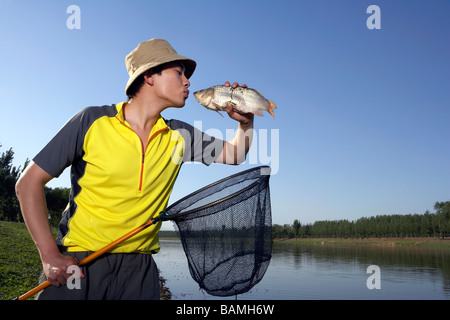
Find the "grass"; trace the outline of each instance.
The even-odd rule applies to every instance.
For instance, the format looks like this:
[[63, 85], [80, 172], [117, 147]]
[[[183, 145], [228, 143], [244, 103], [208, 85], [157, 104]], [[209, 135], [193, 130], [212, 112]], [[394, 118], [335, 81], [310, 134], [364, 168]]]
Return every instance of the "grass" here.
[[38, 285], [38, 279], [42, 269], [42, 266], [38, 252], [27, 230], [26, 226], [22, 223], [0, 221], [0, 300], [10, 300], [17, 297]]
[[[39, 284], [39, 277], [42, 271], [42, 266], [39, 254], [32, 240], [24, 223], [0, 221], [0, 300], [11, 300], [18, 297], [32, 289]], [[160, 282], [160, 292], [161, 300], [170, 300], [171, 296], [169, 289], [165, 287], [165, 279], [159, 276]], [[54, 234], [56, 235], [56, 229], [53, 229]]]

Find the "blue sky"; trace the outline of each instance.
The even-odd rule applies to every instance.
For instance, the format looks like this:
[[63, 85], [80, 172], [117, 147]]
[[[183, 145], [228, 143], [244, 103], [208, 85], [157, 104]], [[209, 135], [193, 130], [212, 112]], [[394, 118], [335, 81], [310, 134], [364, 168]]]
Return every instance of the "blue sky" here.
[[[450, 201], [450, 80], [450, 18], [450, 2], [442, 0], [418, 1], [383, 0], [259, 1], [100, 1], [0, 0], [0, 102], [2, 114], [0, 118], [0, 152], [13, 147], [16, 167], [33, 157], [74, 113], [87, 106], [117, 103], [125, 100], [124, 88], [128, 78], [123, 58], [141, 42], [151, 38], [165, 38], [182, 54], [196, 60], [199, 66], [191, 80], [191, 92], [227, 81], [245, 83], [278, 104], [275, 120], [268, 115], [255, 118], [257, 163], [246, 163], [238, 167], [215, 165], [208, 167], [193, 164], [183, 165], [171, 202], [216, 180], [256, 165], [276, 165], [276, 173], [271, 178], [273, 222], [278, 224], [291, 223], [298, 218], [302, 224], [319, 220], [356, 219], [365, 216], [432, 212], [435, 201]], [[162, 116], [200, 124], [203, 130], [215, 129], [223, 133], [236, 127], [235, 122], [203, 108], [190, 96], [184, 109], [168, 110]], [[366, 20], [372, 15], [365, 12], [370, 5], [378, 5], [381, 11], [381, 29], [368, 30]], [[71, 15], [66, 9], [73, 4], [80, 8], [81, 29], [68, 29], [66, 23]], [[64, 174], [50, 183], [50, 187], [69, 187], [68, 169]], [[263, 135], [267, 133], [269, 152], [265, 153]]]

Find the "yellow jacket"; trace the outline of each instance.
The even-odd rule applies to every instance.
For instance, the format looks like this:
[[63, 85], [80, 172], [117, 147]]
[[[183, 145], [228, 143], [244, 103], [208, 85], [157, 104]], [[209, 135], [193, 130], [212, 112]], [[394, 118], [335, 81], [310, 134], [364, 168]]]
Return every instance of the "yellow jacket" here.
[[[57, 243], [70, 251], [96, 251], [159, 214], [167, 206], [170, 194], [182, 163], [188, 161], [200, 161], [207, 165], [213, 162], [222, 150], [223, 141], [213, 138], [185, 123], [177, 120], [166, 120], [160, 117], [154, 125], [145, 149], [143, 143], [138, 135], [124, 119], [122, 110], [125, 102], [115, 105], [86, 108], [69, 120], [42, 151], [32, 160], [53, 177], [59, 176], [67, 166], [71, 166], [71, 179], [72, 187], [69, 203], [63, 214], [58, 233]], [[158, 233], [161, 223], [159, 222], [119, 245], [111, 252], [128, 252], [155, 253], [159, 251]]]

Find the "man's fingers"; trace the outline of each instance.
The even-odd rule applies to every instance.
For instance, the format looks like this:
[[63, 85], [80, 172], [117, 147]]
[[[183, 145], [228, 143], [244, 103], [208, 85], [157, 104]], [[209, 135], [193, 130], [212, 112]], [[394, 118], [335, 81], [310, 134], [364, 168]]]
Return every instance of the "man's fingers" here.
[[[225, 86], [235, 88], [239, 87], [239, 83], [235, 82], [233, 82], [232, 86], [229, 81], [226, 81], [225, 84]], [[247, 88], [247, 85], [246, 84], [242, 84], [241, 87], [246, 88]]]

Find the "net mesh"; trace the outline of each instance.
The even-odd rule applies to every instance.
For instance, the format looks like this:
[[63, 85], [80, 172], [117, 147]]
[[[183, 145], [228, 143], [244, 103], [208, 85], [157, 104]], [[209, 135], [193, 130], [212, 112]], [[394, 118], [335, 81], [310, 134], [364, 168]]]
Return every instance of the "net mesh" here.
[[271, 258], [272, 244], [272, 228], [269, 183], [270, 167], [257, 167], [231, 176], [212, 184], [193, 193], [170, 206], [166, 211], [166, 220], [173, 220], [187, 258], [191, 276], [207, 293], [217, 296], [231, 296], [247, 292], [263, 278]]

